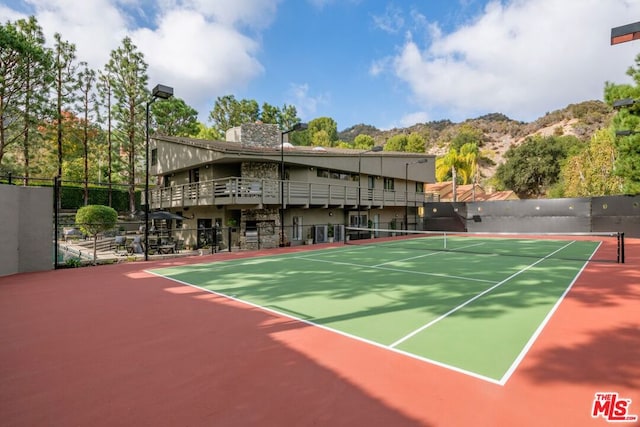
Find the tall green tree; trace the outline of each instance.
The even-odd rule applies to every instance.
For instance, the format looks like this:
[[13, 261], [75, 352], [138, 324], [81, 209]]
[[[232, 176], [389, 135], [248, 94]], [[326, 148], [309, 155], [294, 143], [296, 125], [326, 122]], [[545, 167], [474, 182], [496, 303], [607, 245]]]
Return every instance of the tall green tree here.
[[458, 150], [454, 148], [450, 148], [449, 152], [445, 155], [436, 159], [436, 179], [440, 182], [451, 180], [455, 177], [456, 184], [469, 184], [473, 182], [476, 176], [477, 170], [478, 148], [475, 143], [466, 143]]
[[217, 132], [215, 128], [207, 126], [199, 121], [197, 124], [198, 128], [198, 132], [195, 136], [196, 139], [215, 140], [220, 140], [225, 138]]
[[314, 119], [309, 122], [307, 131], [312, 145], [332, 147], [334, 143], [338, 141], [337, 123], [331, 117], [320, 117], [315, 119]]
[[112, 206], [113, 202], [112, 198], [113, 170], [113, 160], [112, 119], [113, 115], [112, 102], [113, 97], [112, 78], [108, 70], [99, 71], [96, 85], [98, 97], [98, 121], [106, 126], [106, 134], [107, 174], [108, 196], [108, 205]]
[[38, 150], [43, 140], [38, 130], [38, 126], [47, 115], [48, 109], [48, 94], [51, 81], [50, 66], [50, 51], [44, 47], [45, 39], [41, 28], [34, 17], [24, 20], [17, 21], [18, 27], [28, 39], [32, 45], [37, 47], [36, 51], [27, 52], [23, 57], [25, 77], [25, 89], [22, 95], [23, 119], [23, 131], [22, 146], [25, 183], [29, 180], [31, 169], [31, 160], [34, 152]]
[[463, 123], [457, 130], [457, 132], [451, 142], [450, 147], [460, 151], [461, 147], [466, 144], [474, 144], [478, 147], [482, 147], [484, 138], [482, 131], [473, 127], [467, 123]]
[[295, 106], [291, 105], [284, 104], [283, 107], [278, 110], [278, 122], [280, 129], [284, 131], [292, 128], [293, 126], [301, 121], [297, 114], [297, 110]]
[[623, 190], [623, 181], [621, 177], [614, 175], [617, 153], [614, 132], [609, 129], [601, 129], [593, 135], [587, 148], [582, 152], [569, 158], [561, 170], [562, 196], [567, 197], [584, 197], [620, 194]]
[[232, 95], [228, 95], [217, 98], [213, 108], [209, 115], [212, 126], [219, 134], [224, 135], [227, 130], [233, 127], [238, 126], [244, 123], [255, 123], [259, 118], [259, 107], [257, 101], [245, 99], [238, 100]]
[[405, 150], [406, 152], [421, 153], [425, 153], [425, 140], [419, 133], [413, 132], [408, 135]]
[[531, 197], [540, 197], [552, 186], [557, 183], [560, 177], [560, 172], [565, 160], [569, 157], [578, 153], [583, 148], [583, 143], [576, 138], [564, 136], [558, 137], [553, 136], [545, 137], [536, 136], [528, 139], [519, 146], [510, 148], [505, 154], [505, 162], [497, 167], [496, 178], [504, 187], [512, 190], [522, 198]]
[[329, 135], [326, 130], [322, 129], [312, 134], [312, 140], [311, 145], [318, 147], [330, 147], [333, 145]]
[[364, 134], [358, 134], [354, 139], [354, 141], [353, 148], [360, 149], [368, 150], [370, 149], [374, 146], [375, 142], [374, 138], [372, 136]]
[[623, 191], [628, 194], [640, 194], [640, 188], [640, 142], [640, 134], [634, 132], [640, 132], [640, 53], [635, 57], [635, 66], [628, 67], [627, 74], [633, 79], [634, 85], [616, 85], [607, 81], [605, 85], [605, 100], [610, 104], [621, 99], [628, 98], [637, 101], [631, 105], [621, 108], [612, 120], [614, 129], [620, 131], [633, 131], [630, 135], [616, 137], [616, 144], [617, 156], [615, 174], [623, 179]]
[[121, 46], [111, 52], [109, 61], [104, 68], [110, 75], [115, 104], [113, 114], [116, 123], [114, 135], [120, 146], [120, 151], [126, 154], [126, 162], [125, 175], [128, 186], [130, 211], [134, 212], [136, 208], [135, 199], [135, 189], [138, 164], [140, 170], [144, 164], [144, 154], [146, 107], [150, 94], [147, 88], [148, 77], [147, 72], [148, 66], [144, 60], [144, 56], [137, 48], [129, 37], [124, 37]]
[[280, 112], [279, 108], [264, 102], [262, 105], [260, 116], [260, 120], [264, 123], [269, 124], [279, 124], [280, 118]]
[[180, 98], [172, 97], [168, 99], [155, 102], [151, 107], [153, 125], [154, 131], [160, 134], [172, 136], [193, 137], [197, 135], [199, 131], [198, 120], [197, 121], [198, 112], [193, 108], [189, 106]]
[[11, 147], [22, 142], [23, 153], [26, 157], [27, 162], [23, 169], [28, 174], [29, 170], [28, 161], [30, 159], [29, 148], [35, 128], [44, 114], [44, 94], [46, 94], [46, 84], [50, 81], [47, 74], [50, 64], [50, 57], [49, 52], [44, 46], [44, 36], [34, 17], [27, 20], [20, 20], [15, 23], [8, 22], [0, 27], [0, 96], [0, 166], [7, 170], [13, 168], [3, 163], [4, 156]]
[[84, 176], [84, 206], [88, 205], [89, 191], [88, 192], [89, 172], [89, 156], [90, 134], [94, 139], [97, 134], [96, 132], [90, 132], [97, 119], [95, 115], [97, 104], [94, 92], [96, 81], [96, 72], [88, 67], [86, 62], [80, 62], [81, 68], [77, 75], [78, 83], [78, 101], [77, 110], [82, 118], [80, 123], [82, 130], [83, 164]]
[[640, 163], [640, 134], [631, 134], [633, 135], [619, 137], [617, 141], [618, 156], [616, 164], [616, 174], [622, 178], [624, 183], [622, 191], [626, 194], [640, 194]]
[[269, 104], [265, 102], [262, 106], [262, 108], [259, 114], [259, 120], [264, 123], [269, 124], [277, 124], [279, 128], [283, 131], [290, 129], [296, 124], [300, 122], [300, 120], [297, 115], [296, 107], [285, 104], [280, 108]]
[[56, 108], [55, 116], [57, 129], [56, 139], [57, 143], [58, 161], [58, 175], [62, 178], [63, 168], [63, 129], [64, 111], [72, 105], [74, 101], [74, 96], [78, 85], [76, 77], [77, 70], [76, 57], [76, 48], [75, 44], [62, 40], [61, 34], [57, 33], [54, 36], [53, 61], [54, 85]]
[[384, 151], [405, 151], [407, 146], [408, 138], [406, 134], [402, 133], [400, 134], [396, 134], [389, 138], [384, 146]]

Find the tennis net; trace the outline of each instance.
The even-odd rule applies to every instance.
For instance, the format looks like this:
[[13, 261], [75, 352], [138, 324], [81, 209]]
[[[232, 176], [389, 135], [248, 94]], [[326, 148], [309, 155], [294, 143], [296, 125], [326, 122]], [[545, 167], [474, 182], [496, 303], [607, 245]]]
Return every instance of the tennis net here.
[[404, 230], [345, 227], [345, 245], [381, 245], [391, 248], [401, 248], [430, 251], [442, 251], [481, 254], [588, 261], [624, 263], [624, 233], [614, 232], [550, 233], [502, 233]]

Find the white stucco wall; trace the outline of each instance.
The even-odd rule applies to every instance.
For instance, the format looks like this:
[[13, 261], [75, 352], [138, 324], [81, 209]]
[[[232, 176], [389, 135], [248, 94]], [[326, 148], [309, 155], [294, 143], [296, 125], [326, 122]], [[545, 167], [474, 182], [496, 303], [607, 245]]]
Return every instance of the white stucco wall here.
[[0, 185], [0, 236], [2, 236], [2, 245], [0, 245], [0, 276], [18, 273], [53, 269], [53, 189], [41, 187], [25, 187], [9, 185]]

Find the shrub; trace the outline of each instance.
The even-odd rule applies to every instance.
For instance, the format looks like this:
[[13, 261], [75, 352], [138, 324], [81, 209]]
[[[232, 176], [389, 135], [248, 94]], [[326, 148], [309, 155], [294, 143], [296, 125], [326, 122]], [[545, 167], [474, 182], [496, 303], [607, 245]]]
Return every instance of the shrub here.
[[79, 209], [76, 215], [76, 223], [82, 232], [93, 237], [94, 241], [94, 250], [93, 263], [96, 264], [97, 238], [98, 233], [109, 230], [115, 227], [117, 220], [117, 212], [111, 207], [100, 205], [88, 205]]

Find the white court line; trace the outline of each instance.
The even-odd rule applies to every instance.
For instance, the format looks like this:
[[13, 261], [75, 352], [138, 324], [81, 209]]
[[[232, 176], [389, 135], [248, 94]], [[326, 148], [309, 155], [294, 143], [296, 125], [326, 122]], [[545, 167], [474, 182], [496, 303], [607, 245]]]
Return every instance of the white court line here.
[[[411, 353], [380, 343], [304, 319], [267, 307], [252, 303], [234, 296], [215, 291], [187, 282], [150, 270], [144, 270], [148, 273], [184, 285], [232, 300], [281, 316], [288, 318], [335, 333], [365, 343], [397, 353], [418, 360], [448, 369], [472, 377], [501, 386], [504, 386], [550, 318], [586, 266], [586, 262], [585, 264], [577, 275], [572, 283], [557, 303], [516, 360], [504, 376], [499, 380], [489, 377], [451, 365]], [[575, 242], [570, 243], [541, 259], [532, 265], [513, 275], [503, 281], [504, 282], [542, 261]], [[352, 265], [365, 268], [371, 268], [368, 266]], [[305, 259], [305, 257], [295, 257]]]
[[398, 345], [426, 329], [432, 326], [457, 311], [500, 286], [543, 261], [544, 261], [556, 253], [564, 249], [576, 241], [572, 241], [553, 252], [513, 274], [500, 282], [480, 293], [468, 300], [435, 319], [399, 339], [390, 345], [392, 348]]
[[585, 263], [569, 285], [536, 330], [530, 339], [516, 358], [509, 369], [505, 373], [499, 382], [500, 385], [505, 385], [511, 376], [515, 371], [541, 333], [542, 331], [563, 301], [565, 297], [584, 270], [589, 262], [598, 250], [602, 243], [601, 241], [594, 250], [589, 259]]
[[153, 275], [187, 286], [215, 295], [232, 300], [263, 311], [287, 318], [343, 336], [352, 339], [390, 351], [424, 362], [445, 368], [472, 377], [498, 385], [501, 385], [496, 379], [489, 377], [451, 365], [424, 357], [398, 349], [355, 335], [301, 318], [285, 312], [277, 310], [241, 299], [231, 295], [216, 291], [168, 276], [149, 270], [143, 270], [146, 272]]
[[[380, 266], [397, 262], [401, 262], [430, 256], [443, 253], [445, 252], [439, 249], [434, 249], [436, 252], [425, 254], [407, 258], [396, 260], [386, 262], [372, 266], [373, 267], [378, 267]], [[483, 245], [485, 243], [475, 243], [477, 244], [473, 244], [454, 249], [453, 249], [448, 252], [455, 252], [456, 250], [460, 250], [475, 246]]]
[[410, 274], [432, 276], [446, 278], [450, 278], [471, 281], [486, 283], [494, 283], [494, 281], [490, 280], [459, 276], [436, 273], [432, 273], [393, 268], [364, 265], [352, 263], [336, 261], [316, 259], [308, 257], [293, 257], [314, 262], [319, 262], [340, 265], [344, 265], [366, 269], [374, 269], [386, 271], [400, 272], [406, 274]]

